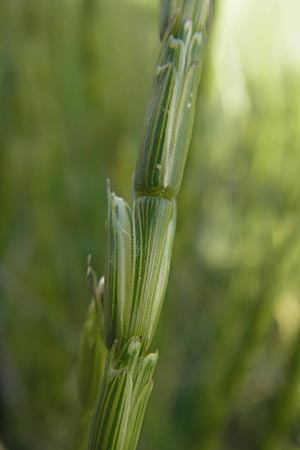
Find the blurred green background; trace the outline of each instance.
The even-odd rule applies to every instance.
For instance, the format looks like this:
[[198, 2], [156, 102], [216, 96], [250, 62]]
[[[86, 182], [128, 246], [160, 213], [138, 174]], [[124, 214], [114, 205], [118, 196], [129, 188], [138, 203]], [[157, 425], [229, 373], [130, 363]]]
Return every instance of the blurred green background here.
[[[227, 0], [218, 4], [201, 86], [193, 140], [183, 187], [178, 199], [179, 208], [178, 227], [167, 297], [153, 349], [160, 348], [160, 360], [139, 446], [140, 450], [160, 449], [181, 450], [294, 450], [300, 447], [300, 306], [299, 287], [300, 246], [299, 237], [300, 209], [300, 51], [299, 28], [300, 6], [298, 0]], [[153, 70], [159, 46], [158, 35], [159, 5], [157, 0], [0, 0], [0, 253], [0, 437], [7, 450], [77, 449], [74, 438], [77, 425], [76, 368], [80, 334], [90, 296], [85, 279], [87, 254], [92, 253], [94, 266], [99, 274], [103, 272], [107, 176], [118, 194], [130, 199], [132, 174], [151, 88]]]

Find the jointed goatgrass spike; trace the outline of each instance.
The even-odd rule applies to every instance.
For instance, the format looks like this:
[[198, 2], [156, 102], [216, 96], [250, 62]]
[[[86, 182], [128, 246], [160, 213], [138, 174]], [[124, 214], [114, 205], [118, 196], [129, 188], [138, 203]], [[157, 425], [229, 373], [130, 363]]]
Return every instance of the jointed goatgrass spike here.
[[144, 355], [151, 343], [160, 313], [167, 284], [176, 220], [176, 197], [181, 185], [192, 129], [197, 92], [199, 84], [205, 39], [204, 39], [210, 0], [184, 0], [182, 11], [177, 10], [167, 27], [165, 18], [170, 17], [172, 0], [163, 0], [161, 29], [162, 45], [155, 73], [154, 89], [149, 109], [135, 173], [132, 212], [124, 200], [113, 193], [108, 185], [108, 212], [106, 230], [106, 255], [103, 311], [105, 343], [109, 351], [107, 356], [101, 390], [93, 413], [88, 450], [135, 450], [148, 400], [153, 386], [152, 376], [158, 359], [158, 353]]

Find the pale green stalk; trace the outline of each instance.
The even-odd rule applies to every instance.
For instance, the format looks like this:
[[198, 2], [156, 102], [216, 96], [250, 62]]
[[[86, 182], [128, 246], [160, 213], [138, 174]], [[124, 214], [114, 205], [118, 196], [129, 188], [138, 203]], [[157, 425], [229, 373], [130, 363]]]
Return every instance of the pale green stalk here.
[[106, 228], [106, 255], [103, 303], [103, 338], [108, 351], [103, 380], [91, 423], [88, 450], [135, 450], [147, 403], [153, 384], [152, 377], [158, 358], [157, 353], [147, 353], [156, 329], [167, 285], [176, 219], [176, 197], [180, 188], [191, 137], [205, 41], [208, 16], [211, 0], [185, 0], [181, 9], [168, 21], [173, 1], [165, 0], [162, 5], [163, 16], [161, 26], [162, 44], [155, 71], [153, 95], [150, 103], [135, 173], [133, 204], [132, 209], [108, 187], [108, 212]]

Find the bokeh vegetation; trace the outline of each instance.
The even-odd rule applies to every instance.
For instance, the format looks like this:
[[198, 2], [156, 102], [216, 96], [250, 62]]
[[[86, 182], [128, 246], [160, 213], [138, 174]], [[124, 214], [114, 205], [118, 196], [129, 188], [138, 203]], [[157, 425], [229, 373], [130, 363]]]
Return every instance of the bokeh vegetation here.
[[[160, 360], [139, 446], [141, 450], [160, 449], [223, 450], [293, 450], [300, 447], [300, 307], [299, 288], [300, 244], [299, 239], [300, 205], [300, 71], [298, 19], [300, 13], [298, 0], [230, 0], [218, 3], [201, 89], [193, 142], [178, 207], [178, 226], [167, 299], [153, 348], [160, 347]], [[93, 253], [93, 264], [99, 274], [103, 273], [104, 227], [106, 212], [106, 178], [110, 177], [117, 192], [129, 200], [132, 175], [151, 86], [152, 74], [158, 47], [158, 1], [134, 0], [1, 0], [0, 5], [0, 277], [0, 346], [1, 368], [0, 397], [0, 437], [8, 450], [76, 449], [75, 437], [79, 411], [76, 389], [77, 358], [80, 334], [89, 300], [85, 277], [87, 254]]]

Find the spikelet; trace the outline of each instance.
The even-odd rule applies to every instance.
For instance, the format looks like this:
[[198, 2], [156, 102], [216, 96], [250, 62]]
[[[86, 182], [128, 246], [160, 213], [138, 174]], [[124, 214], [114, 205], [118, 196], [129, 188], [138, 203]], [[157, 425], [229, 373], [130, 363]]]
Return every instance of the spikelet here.
[[176, 217], [175, 202], [161, 197], [139, 197], [135, 200], [133, 214], [124, 200], [108, 190], [109, 205], [107, 228], [107, 247], [104, 296], [104, 332], [106, 345], [109, 349], [117, 339], [119, 348], [133, 336], [140, 336], [145, 350], [149, 347], [154, 333], [161, 309], [168, 279]]
[[100, 450], [104, 449], [117, 450], [131, 450], [135, 448], [139, 435], [142, 421], [146, 406], [152, 387], [152, 377], [158, 358], [158, 354], [149, 354], [147, 357], [141, 356], [141, 344], [140, 339], [134, 337], [128, 341], [120, 355], [116, 354], [117, 346], [116, 341], [112, 347], [106, 364], [105, 377], [102, 384], [102, 389], [93, 416], [88, 450]]
[[185, 2], [182, 13], [175, 15], [165, 33], [155, 72], [154, 88], [148, 111], [144, 133], [139, 153], [135, 175], [135, 188], [138, 195], [162, 195], [169, 198], [175, 198], [181, 186], [193, 126], [196, 101], [201, 72], [201, 65], [206, 37], [205, 25], [207, 21], [210, 2], [206, 0], [195, 2]]

